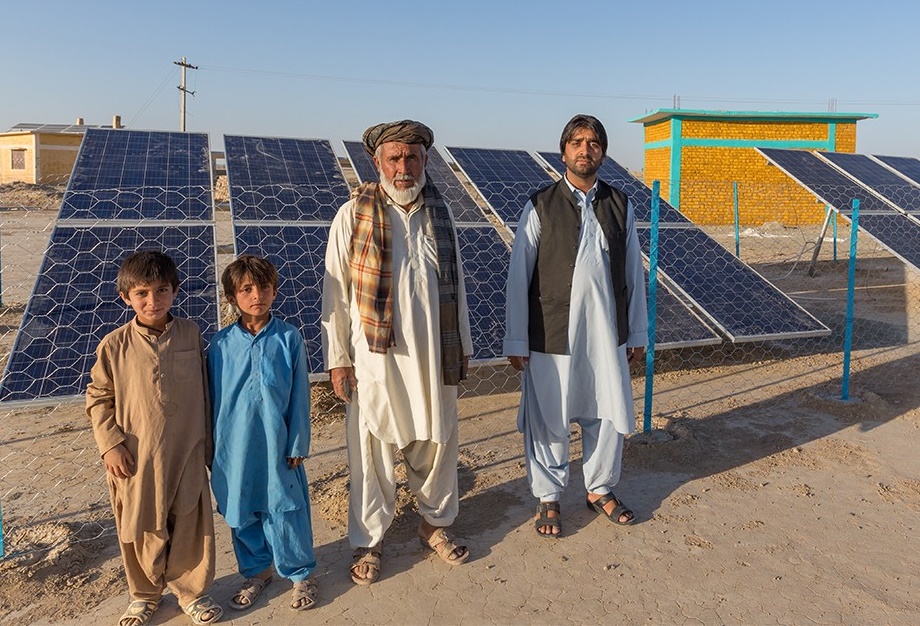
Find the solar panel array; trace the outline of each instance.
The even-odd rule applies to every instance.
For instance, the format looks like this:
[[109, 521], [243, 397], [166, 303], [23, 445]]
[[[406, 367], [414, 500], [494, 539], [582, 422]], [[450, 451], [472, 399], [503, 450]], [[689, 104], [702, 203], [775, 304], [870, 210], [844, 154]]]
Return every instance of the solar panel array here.
[[211, 220], [213, 215], [210, 153], [207, 135], [178, 133], [87, 129], [81, 145], [58, 219], [158, 220]]
[[227, 136], [225, 140], [228, 184], [235, 192], [231, 207], [234, 219], [250, 221], [270, 220], [279, 221], [331, 221], [340, 205], [348, 196], [348, 188], [331, 145], [328, 141], [281, 138]]
[[[759, 151], [813, 195], [834, 208], [845, 217], [851, 216], [853, 199], [860, 199], [859, 226], [896, 256], [915, 267], [920, 268], [920, 225], [917, 220], [879, 197], [868, 187], [832, 165], [831, 161], [848, 164], [855, 163], [864, 164], [863, 159], [852, 160], [839, 157], [826, 158], [806, 151], [764, 149]], [[890, 180], [888, 173], [865, 167], [858, 170], [867, 184], [879, 184], [883, 186]]]
[[525, 151], [450, 147], [445, 150], [490, 206], [503, 223], [510, 226], [517, 223], [524, 206], [534, 192], [543, 187], [552, 183], [554, 179]]
[[842, 170], [861, 184], [879, 194], [896, 207], [906, 212], [920, 213], [920, 187], [910, 182], [881, 163], [865, 155], [845, 153], [819, 153], [820, 157]]
[[920, 186], [920, 160], [910, 157], [898, 157], [874, 155], [873, 157], [912, 181]]
[[175, 315], [196, 321], [207, 341], [217, 329], [215, 233], [212, 218], [210, 154], [206, 135], [89, 129], [86, 134], [61, 209], [0, 385], [0, 401], [13, 401], [84, 394], [96, 346], [104, 335], [133, 318], [133, 311], [118, 297], [115, 280], [121, 263], [131, 253], [144, 249], [161, 249], [177, 262], [181, 284], [172, 310]]
[[458, 226], [458, 243], [464, 271], [474, 353], [473, 360], [486, 360], [500, 358], [503, 353], [505, 310], [505, 285], [510, 259], [510, 252], [493, 226], [487, 224], [482, 226]]
[[343, 143], [347, 154], [360, 183], [375, 182], [379, 182], [379, 175], [372, 158], [366, 151], [362, 142], [350, 141], [344, 141]]

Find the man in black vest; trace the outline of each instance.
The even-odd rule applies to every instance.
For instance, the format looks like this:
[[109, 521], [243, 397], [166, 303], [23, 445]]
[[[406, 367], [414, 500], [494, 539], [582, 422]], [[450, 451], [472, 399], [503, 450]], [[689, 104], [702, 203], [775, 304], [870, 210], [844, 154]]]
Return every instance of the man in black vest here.
[[517, 424], [523, 434], [528, 476], [533, 494], [539, 501], [535, 522], [537, 535], [554, 539], [562, 534], [559, 499], [568, 481], [570, 422], [581, 425], [586, 506], [616, 524], [631, 524], [636, 516], [612, 493], [620, 475], [624, 437], [636, 427], [628, 363], [641, 360], [648, 340], [645, 280], [632, 206], [626, 194], [598, 179], [597, 173], [607, 151], [607, 132], [594, 116], [576, 115], [564, 128], [559, 147], [567, 170], [561, 180], [533, 194], [523, 210], [516, 233], [507, 285], [505, 353], [514, 368], [522, 372], [522, 397]]

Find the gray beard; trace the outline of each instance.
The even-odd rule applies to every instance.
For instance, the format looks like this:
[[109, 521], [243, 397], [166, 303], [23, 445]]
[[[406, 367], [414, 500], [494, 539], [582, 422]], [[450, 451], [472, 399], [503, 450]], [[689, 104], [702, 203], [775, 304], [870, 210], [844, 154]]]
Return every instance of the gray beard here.
[[426, 182], [426, 175], [424, 170], [414, 186], [407, 189], [398, 189], [394, 184], [392, 180], [388, 179], [380, 172], [380, 183], [389, 197], [399, 206], [406, 207], [412, 204], [418, 197]]

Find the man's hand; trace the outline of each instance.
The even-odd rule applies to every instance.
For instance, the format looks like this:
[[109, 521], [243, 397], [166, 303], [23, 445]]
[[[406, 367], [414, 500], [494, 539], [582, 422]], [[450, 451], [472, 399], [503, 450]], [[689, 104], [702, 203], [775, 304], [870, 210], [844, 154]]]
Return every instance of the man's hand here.
[[293, 469], [301, 465], [305, 459], [305, 457], [287, 457], [287, 464], [289, 469]]
[[509, 361], [511, 365], [514, 369], [518, 371], [522, 371], [529, 363], [529, 357], [513, 356], [509, 356]]
[[119, 444], [108, 450], [102, 457], [106, 469], [108, 473], [117, 478], [127, 478], [134, 475], [135, 471], [135, 461], [133, 457], [123, 444]]
[[626, 348], [627, 361], [631, 364], [637, 362], [641, 362], [644, 357], [645, 353], [645, 347], [636, 347], [634, 348]]
[[355, 374], [354, 367], [341, 367], [330, 369], [330, 379], [336, 396], [347, 404], [350, 403], [352, 393], [356, 390], [357, 382]]

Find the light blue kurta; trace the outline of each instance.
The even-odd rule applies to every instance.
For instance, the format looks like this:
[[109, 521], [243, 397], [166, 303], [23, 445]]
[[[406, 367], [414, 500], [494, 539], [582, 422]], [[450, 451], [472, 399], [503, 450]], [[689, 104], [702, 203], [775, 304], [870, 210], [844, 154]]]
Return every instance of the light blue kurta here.
[[214, 443], [215, 448], [211, 483], [219, 509], [230, 527], [238, 528], [252, 522], [256, 513], [275, 513], [304, 509], [309, 516], [307, 480], [303, 468], [288, 469], [287, 457], [308, 457], [310, 440], [310, 394], [305, 345], [298, 328], [275, 317], [254, 336], [236, 323], [220, 331], [213, 339], [207, 356], [212, 404]]
[[564, 356], [529, 350], [528, 323], [529, 314], [528, 293], [542, 233], [539, 216], [530, 202], [524, 208], [515, 237], [507, 285], [505, 356], [530, 357], [522, 377], [522, 400], [518, 416], [518, 427], [523, 432], [524, 419], [539, 421], [558, 440], [567, 440], [570, 422], [577, 418], [596, 418], [612, 421], [618, 433], [629, 434], [636, 426], [626, 348], [647, 345], [647, 310], [645, 282], [632, 202], [628, 203], [626, 221], [626, 280], [628, 291], [629, 334], [625, 345], [618, 346], [616, 310], [610, 276], [610, 260], [608, 244], [593, 209], [589, 210], [597, 185], [585, 195], [566, 181], [578, 200], [582, 223], [573, 277], [568, 328], [568, 351]]

